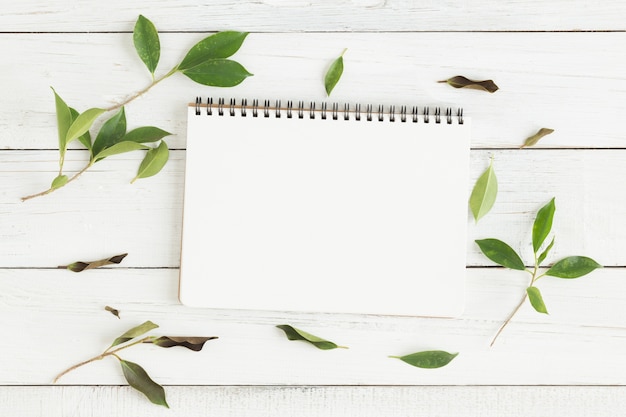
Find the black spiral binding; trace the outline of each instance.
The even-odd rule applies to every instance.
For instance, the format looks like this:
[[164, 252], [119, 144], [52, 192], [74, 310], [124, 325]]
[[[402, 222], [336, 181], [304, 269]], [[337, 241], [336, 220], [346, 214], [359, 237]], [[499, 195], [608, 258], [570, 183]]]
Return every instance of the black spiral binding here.
[[[281, 107], [281, 101], [277, 100], [272, 104], [270, 100], [264, 100], [262, 104], [255, 98], [249, 106], [247, 99], [242, 99], [238, 105], [235, 99], [231, 98], [227, 105], [224, 98], [218, 98], [216, 104], [212, 98], [207, 98], [207, 103], [203, 105], [201, 97], [197, 97], [195, 103], [195, 115], [211, 115], [216, 114], [220, 116], [228, 115], [235, 116], [238, 112], [241, 117], [261, 117], [268, 118], [272, 115], [276, 118], [286, 117], [290, 119], [295, 117], [302, 119], [306, 117], [314, 119], [318, 116], [323, 119], [337, 120], [341, 118], [349, 121], [351, 116], [357, 121], [361, 120], [362, 115], [360, 103], [351, 107], [346, 102], [341, 109], [339, 103], [332, 103], [329, 108], [328, 103], [321, 103], [318, 109], [315, 102], [311, 102], [306, 106], [304, 101], [299, 101], [295, 107], [293, 101], [287, 101], [285, 107]], [[421, 113], [419, 106], [412, 106], [410, 109], [402, 105], [396, 113], [396, 106], [389, 106], [386, 112], [382, 104], [375, 111], [372, 105], [366, 105], [364, 117], [367, 121], [409, 122], [418, 123], [420, 116], [423, 123], [429, 123], [433, 121], [437, 124], [441, 124], [443, 120], [447, 124], [453, 124], [455, 119], [459, 125], [464, 123], [463, 108], [456, 109], [456, 113], [452, 108], [446, 108], [443, 115], [440, 107], [423, 107]]]

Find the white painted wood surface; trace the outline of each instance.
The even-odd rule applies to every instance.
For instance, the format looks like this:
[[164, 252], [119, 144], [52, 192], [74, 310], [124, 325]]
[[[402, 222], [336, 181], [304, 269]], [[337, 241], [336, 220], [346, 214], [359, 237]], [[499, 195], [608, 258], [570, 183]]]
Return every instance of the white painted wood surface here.
[[[0, 314], [4, 338], [0, 348], [0, 410], [5, 415], [240, 415], [408, 415], [417, 413], [442, 416], [619, 415], [623, 411], [626, 380], [626, 254], [626, 197], [624, 192], [626, 68], [623, 2], [549, 1], [456, 2], [348, 1], [312, 3], [299, 1], [227, 2], [73, 2], [28, 0], [3, 5], [0, 28], [0, 111]], [[473, 120], [472, 160], [468, 191], [493, 156], [501, 188], [494, 210], [476, 226], [468, 215], [468, 304], [463, 317], [454, 320], [308, 313], [194, 310], [180, 306], [176, 300], [185, 150], [185, 105], [198, 94], [242, 98], [325, 101], [322, 78], [328, 63], [347, 47], [345, 73], [333, 94], [332, 101], [384, 104], [463, 106]], [[109, 105], [144, 87], [150, 78], [133, 50], [131, 30], [139, 13], [149, 16], [161, 31], [162, 57], [158, 73], [166, 73], [191, 45], [211, 31], [232, 29], [252, 31], [236, 58], [256, 75], [234, 89], [217, 89], [199, 86], [177, 74], [126, 107], [130, 126], [156, 125], [172, 132], [170, 162], [158, 176], [129, 185], [141, 157], [139, 153], [104, 160], [74, 183], [52, 194], [23, 203], [19, 198], [45, 189], [56, 173], [58, 157], [52, 86], [76, 109]], [[495, 267], [478, 252], [474, 238], [500, 237], [531, 260], [531, 226], [536, 210], [554, 196], [558, 202], [554, 228], [556, 242], [550, 261], [573, 254], [592, 256], [606, 267], [578, 280], [543, 279], [539, 284], [551, 315], [539, 315], [526, 304], [492, 349], [489, 340], [523, 293], [528, 275]], [[112, 359], [92, 364], [62, 378], [60, 387], [50, 385], [54, 375], [72, 364], [97, 354], [125, 329], [149, 319], [159, 323], [164, 334], [221, 336], [198, 353], [139, 345], [124, 356], [141, 364], [166, 388], [172, 410], [158, 409], [128, 387]], [[462, 352], [448, 367], [429, 371], [409, 367], [386, 356], [433, 348]], [[304, 344], [287, 342], [275, 325], [287, 322], [351, 347], [347, 350], [322, 352]], [[57, 265], [122, 253], [130, 253], [122, 265], [78, 274], [56, 269]], [[458, 74], [495, 80], [501, 88], [495, 94], [453, 89], [436, 81]], [[520, 150], [516, 147], [541, 126], [557, 129], [535, 149]], [[87, 154], [79, 149], [68, 151], [67, 171], [80, 170]], [[104, 310], [105, 304], [121, 309], [121, 321]]]

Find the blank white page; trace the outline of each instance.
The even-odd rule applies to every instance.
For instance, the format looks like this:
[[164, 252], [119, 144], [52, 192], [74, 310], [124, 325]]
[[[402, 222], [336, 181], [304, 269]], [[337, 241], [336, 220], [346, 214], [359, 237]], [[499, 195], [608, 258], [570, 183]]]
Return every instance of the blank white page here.
[[307, 110], [301, 120], [294, 110], [294, 118], [277, 117], [273, 109], [266, 118], [261, 110], [256, 118], [249, 109], [246, 118], [237, 112], [207, 115], [205, 107], [198, 116], [193, 105], [189, 107], [179, 299], [183, 304], [196, 307], [240, 309], [433, 316], [447, 317], [460, 315], [464, 307], [466, 252], [467, 198], [470, 133], [469, 120], [436, 123], [432, 115], [428, 124], [421, 116], [416, 124], [408, 114], [407, 121], [378, 120], [377, 113], [370, 122], [362, 115], [361, 120], [326, 117], [310, 118]]

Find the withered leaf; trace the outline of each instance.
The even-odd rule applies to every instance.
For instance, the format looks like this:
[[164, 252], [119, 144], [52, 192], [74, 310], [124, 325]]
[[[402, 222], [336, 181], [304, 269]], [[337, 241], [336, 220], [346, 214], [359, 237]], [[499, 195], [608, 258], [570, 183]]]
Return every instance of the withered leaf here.
[[121, 319], [119, 312], [120, 311], [114, 308], [109, 306], [105, 306], [104, 310], [108, 311], [119, 319]]
[[298, 340], [305, 341], [313, 345], [319, 349], [328, 350], [338, 348], [346, 348], [348, 347], [338, 345], [333, 342], [326, 340], [294, 327], [290, 325], [277, 325], [276, 327], [284, 331], [287, 338], [291, 341]]
[[554, 132], [554, 129], [546, 128], [540, 128], [537, 133], [527, 138], [522, 146], [520, 146], [520, 149], [526, 147], [534, 146], [541, 139], [545, 136], [550, 134]]
[[197, 352], [197, 351], [201, 351], [206, 341], [219, 338], [215, 336], [207, 337], [179, 337], [165, 336], [161, 336], [151, 340], [149, 340], [144, 343], [152, 343], [158, 346], [166, 348], [177, 346], [181, 346]]
[[446, 80], [438, 81], [440, 83], [446, 83], [455, 88], [467, 88], [481, 90], [493, 93], [500, 88], [491, 80], [485, 80], [481, 81], [471, 80], [463, 76], [456, 76]]
[[112, 257], [95, 261], [79, 261], [72, 263], [68, 265], [57, 267], [60, 269], [67, 269], [74, 272], [83, 272], [81, 271], [92, 269], [111, 264], [118, 264], [129, 254], [126, 253], [118, 255]]
[[149, 320], [141, 324], [130, 329], [120, 336], [116, 338], [110, 347], [113, 347], [131, 340], [151, 330], [160, 327]]

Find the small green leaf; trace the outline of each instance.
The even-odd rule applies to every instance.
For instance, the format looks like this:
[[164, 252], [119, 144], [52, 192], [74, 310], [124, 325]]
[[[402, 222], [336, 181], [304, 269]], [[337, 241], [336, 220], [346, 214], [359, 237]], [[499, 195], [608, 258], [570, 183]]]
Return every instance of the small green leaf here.
[[533, 225], [532, 235], [533, 249], [536, 255], [551, 230], [555, 211], [555, 198], [552, 198], [549, 203], [548, 203], [538, 211], [536, 218]]
[[568, 279], [577, 278], [586, 275], [594, 270], [603, 267], [593, 259], [582, 256], [572, 256], [560, 260], [553, 265], [545, 274], [551, 276]]
[[180, 346], [195, 351], [201, 351], [206, 341], [217, 339], [218, 337], [213, 336], [211, 337], [180, 337], [162, 336], [151, 340], [149, 340], [144, 343], [151, 343], [161, 347], [168, 348], [176, 346]]
[[148, 69], [153, 76], [160, 58], [160, 43], [158, 33], [153, 23], [142, 15], [139, 15], [134, 28], [133, 37], [134, 45], [137, 53]]
[[484, 239], [475, 241], [485, 256], [494, 262], [504, 267], [516, 270], [525, 270], [525, 266], [519, 255], [507, 244], [497, 239]]
[[154, 323], [150, 321], [147, 321], [139, 325], [130, 329], [120, 336], [116, 338], [109, 348], [113, 347], [126, 342], [144, 334], [149, 331], [159, 327], [159, 326]]
[[150, 126], [145, 126], [134, 129], [129, 132], [123, 137], [123, 141], [130, 141], [140, 143], [154, 142], [159, 140], [172, 134], [159, 128]]
[[551, 242], [546, 249], [542, 252], [538, 258], [538, 262], [537, 263], [538, 265], [542, 263], [545, 259], [552, 248], [554, 244], [555, 240], [554, 236]]
[[80, 114], [73, 122], [69, 128], [66, 135], [66, 145], [75, 139], [85, 134], [90, 128], [94, 122], [105, 110], [98, 108], [91, 108]]
[[199, 42], [191, 48], [182, 61], [178, 66], [179, 71], [188, 70], [209, 60], [228, 58], [238, 51], [248, 34], [247, 32], [223, 31], [207, 37]]
[[497, 196], [498, 188], [498, 184], [493, 165], [493, 157], [488, 168], [477, 180], [471, 194], [469, 201], [469, 205], [476, 222], [490, 211], [494, 204]]
[[491, 80], [477, 81], [471, 80], [463, 76], [456, 76], [446, 80], [440, 81], [438, 83], [446, 83], [451, 86], [455, 88], [465, 88], [481, 90], [486, 91], [492, 93], [498, 90], [498, 86]]
[[346, 50], [344, 50], [340, 56], [332, 62], [327, 72], [326, 73], [324, 82], [326, 90], [328, 97], [340, 79], [342, 75], [344, 67], [343, 60], [343, 56]]
[[96, 156], [102, 151], [121, 141], [126, 132], [126, 120], [124, 106], [119, 111], [103, 124], [93, 144], [92, 151], [93, 155]]
[[60, 266], [57, 268], [63, 269], [67, 269], [73, 272], [82, 272], [82, 271], [96, 268], [107, 265], [114, 264], [119, 264], [127, 256], [127, 252], [126, 253], [95, 261], [87, 261], [89, 262], [80, 261], [64, 266]]
[[94, 160], [98, 161], [110, 156], [128, 152], [136, 150], [147, 149], [152, 149], [148, 146], [144, 145], [140, 143], [128, 141], [123, 141], [115, 144], [109, 147], [104, 149], [94, 157]]
[[304, 331], [296, 328], [290, 325], [277, 325], [276, 327], [284, 331], [288, 339], [292, 341], [299, 340], [308, 342], [313, 345], [319, 349], [324, 350], [328, 350], [338, 348], [346, 348], [346, 347], [338, 345], [332, 342], [318, 337]]
[[[78, 138], [78, 141], [86, 147], [87, 149], [91, 151], [91, 147], [92, 145], [91, 140], [91, 136], [88, 130], [83, 135]], [[72, 123], [74, 122], [79, 115], [78, 111], [70, 107], [70, 111], [72, 116]]]
[[121, 319], [119, 310], [109, 306], [105, 306], [105, 308], [104, 309], [109, 312], [115, 316], [119, 319]]
[[389, 357], [399, 359], [415, 367], [431, 369], [443, 367], [451, 362], [459, 353], [450, 353], [439, 350], [434, 350], [432, 351], [424, 351], [402, 356], [391, 356]]
[[67, 143], [66, 139], [68, 130], [73, 121], [72, 116], [70, 109], [64, 101], [56, 92], [52, 87], [55, 98], [55, 102], [57, 121], [58, 135], [59, 145], [59, 149], [61, 156], [61, 161], [62, 161], [67, 147]]
[[51, 186], [52, 189], [57, 189], [63, 186], [68, 182], [69, 178], [65, 175], [59, 175], [52, 181]]
[[528, 147], [533, 146], [538, 143], [539, 140], [545, 136], [550, 134], [554, 132], [554, 129], [546, 128], [541, 128], [537, 133], [527, 138], [524, 143], [520, 148]]
[[136, 177], [130, 182], [132, 183], [138, 179], [145, 178], [155, 175], [165, 166], [169, 156], [169, 150], [165, 142], [162, 140], [159, 146], [148, 151], [139, 168]]
[[121, 359], [119, 359], [123, 372], [125, 378], [130, 386], [144, 394], [152, 403], [170, 408], [169, 407], [166, 401], [164, 388], [160, 385], [152, 380], [144, 369], [139, 365], [135, 363]]
[[222, 87], [232, 87], [239, 84], [248, 77], [253, 75], [246, 70], [242, 65], [235, 61], [224, 59], [212, 59], [204, 62], [189, 69], [181, 71], [182, 73], [194, 81], [202, 85]]
[[537, 287], [532, 286], [527, 288], [527, 293], [531, 304], [536, 311], [540, 313], [549, 314], [543, 300], [541, 293]]

